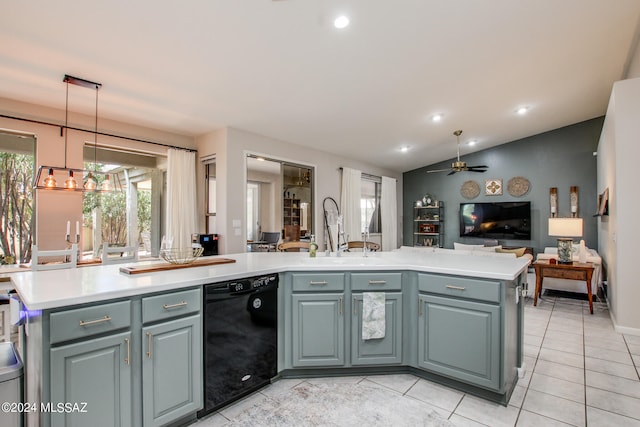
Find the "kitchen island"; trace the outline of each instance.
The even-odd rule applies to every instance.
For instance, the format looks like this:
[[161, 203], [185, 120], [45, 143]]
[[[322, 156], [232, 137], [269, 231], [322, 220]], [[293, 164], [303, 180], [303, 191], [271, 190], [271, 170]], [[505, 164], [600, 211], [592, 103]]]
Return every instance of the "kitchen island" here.
[[[344, 375], [356, 372], [412, 372], [505, 404], [513, 390], [522, 361], [522, 304], [519, 300], [520, 288], [526, 276], [527, 261], [508, 257], [484, 257], [452, 254], [397, 252], [368, 254], [354, 253], [338, 256], [309, 258], [308, 253], [255, 253], [224, 255], [236, 263], [136, 275], [121, 274], [118, 264], [41, 272], [23, 272], [10, 275], [21, 299], [32, 315], [27, 324], [26, 365], [27, 401], [48, 402], [69, 399], [69, 388], [81, 389], [90, 400], [93, 389], [103, 387], [110, 391], [110, 399], [100, 398], [100, 413], [125, 425], [163, 425], [193, 416], [201, 403], [202, 336], [200, 314], [203, 284], [279, 272], [281, 278], [278, 293], [278, 376]], [[362, 297], [370, 292], [383, 292], [386, 310], [386, 335], [378, 339], [361, 339]], [[97, 354], [113, 368], [104, 370], [102, 385], [83, 386], [93, 379], [79, 368], [74, 379], [60, 373], [83, 364], [87, 354]], [[170, 385], [161, 379], [167, 370], [175, 371], [177, 366], [185, 366], [179, 369], [190, 391], [179, 411], [165, 402], [173, 402], [176, 387], [163, 397], [162, 390]], [[64, 425], [69, 414], [29, 414], [26, 425]], [[156, 303], [167, 306], [191, 307], [182, 313], [155, 313], [150, 307]], [[182, 350], [150, 364], [152, 350], [160, 356], [163, 349], [175, 350], [180, 343]], [[87, 328], [81, 322], [99, 322]], [[114, 315], [102, 314], [106, 306]], [[163, 336], [163, 329], [172, 333]], [[157, 379], [155, 385], [147, 379]]]

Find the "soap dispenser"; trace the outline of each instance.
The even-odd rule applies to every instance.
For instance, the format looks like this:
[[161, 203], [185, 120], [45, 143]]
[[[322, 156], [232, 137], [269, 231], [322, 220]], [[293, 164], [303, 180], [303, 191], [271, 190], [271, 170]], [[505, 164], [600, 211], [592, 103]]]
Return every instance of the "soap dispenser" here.
[[311, 234], [310, 238], [309, 251], [310, 257], [316, 257], [316, 255], [318, 247], [317, 243], [315, 241], [315, 236]]

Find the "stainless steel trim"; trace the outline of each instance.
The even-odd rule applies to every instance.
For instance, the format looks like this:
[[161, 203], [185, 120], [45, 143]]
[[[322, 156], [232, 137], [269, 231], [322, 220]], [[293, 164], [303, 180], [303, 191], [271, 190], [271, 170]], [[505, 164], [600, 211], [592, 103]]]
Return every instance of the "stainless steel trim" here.
[[106, 315], [102, 318], [89, 321], [80, 320], [79, 324], [81, 326], [88, 326], [97, 324], [110, 321], [113, 319], [110, 316]]
[[458, 290], [462, 290], [462, 291], [466, 290], [466, 287], [463, 287], [451, 285], [446, 285], [446, 288], [451, 289]]
[[130, 340], [127, 338], [124, 339], [124, 340], [127, 347], [127, 351], [126, 356], [124, 361], [128, 366], [130, 363]]
[[182, 302], [174, 304], [164, 304], [163, 307], [165, 309], [170, 309], [174, 308], [183, 307], [188, 305], [188, 303], [184, 301], [182, 301]]
[[149, 332], [146, 333], [146, 334], [148, 342], [148, 351], [146, 352], [147, 358], [151, 359], [152, 347], [152, 334]]

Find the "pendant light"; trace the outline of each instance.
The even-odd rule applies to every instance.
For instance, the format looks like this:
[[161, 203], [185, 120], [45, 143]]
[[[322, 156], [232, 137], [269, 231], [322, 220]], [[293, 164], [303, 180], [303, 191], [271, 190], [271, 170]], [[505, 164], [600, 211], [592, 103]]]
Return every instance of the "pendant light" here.
[[[64, 131], [64, 167], [46, 166], [40, 166], [34, 180], [34, 188], [39, 189], [95, 192], [93, 191], [103, 192], [118, 191], [122, 189], [116, 173], [111, 181], [109, 173], [97, 171], [97, 146], [98, 124], [98, 94], [102, 84], [79, 78], [68, 75], [65, 75], [63, 81], [66, 85], [65, 124], [61, 128], [61, 137]], [[95, 114], [94, 139], [93, 143], [94, 149], [94, 155], [93, 170], [76, 169], [67, 167], [68, 124], [69, 84], [90, 88], [95, 90]], [[58, 187], [55, 177], [55, 171], [63, 172], [67, 174], [67, 178], [62, 187]], [[75, 176], [75, 175], [80, 173], [81, 186]], [[103, 176], [101, 185], [97, 185], [99, 181], [98, 176]], [[46, 177], [41, 181], [42, 175]], [[82, 129], [72, 129], [82, 131]], [[49, 174], [45, 174], [47, 170]]]
[[55, 179], [53, 172], [53, 168], [49, 168], [47, 177], [44, 181], [44, 186], [47, 188], [56, 188], [57, 186], [57, 182]]

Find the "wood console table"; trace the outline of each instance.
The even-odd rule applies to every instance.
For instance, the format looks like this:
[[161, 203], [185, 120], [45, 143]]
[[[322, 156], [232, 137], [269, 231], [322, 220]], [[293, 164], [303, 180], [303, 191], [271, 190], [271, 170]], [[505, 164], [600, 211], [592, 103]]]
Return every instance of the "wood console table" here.
[[533, 263], [536, 276], [536, 286], [534, 296], [534, 306], [537, 306], [537, 300], [542, 291], [542, 282], [544, 277], [577, 280], [582, 280], [586, 281], [590, 313], [593, 314], [592, 289], [591, 284], [594, 268], [593, 263], [584, 263], [574, 262], [571, 264], [551, 264], [547, 261], [537, 261]]

